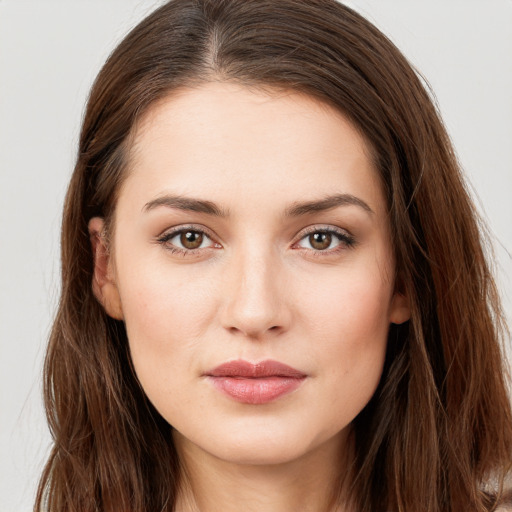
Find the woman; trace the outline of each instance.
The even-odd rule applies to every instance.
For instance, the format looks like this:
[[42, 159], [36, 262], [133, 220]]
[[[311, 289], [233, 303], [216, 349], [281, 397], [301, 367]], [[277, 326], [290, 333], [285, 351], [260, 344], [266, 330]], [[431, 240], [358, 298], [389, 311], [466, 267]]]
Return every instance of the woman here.
[[425, 89], [402, 55], [377, 29], [345, 6], [329, 0], [238, 1], [174, 0], [161, 7], [131, 32], [109, 58], [93, 86], [83, 125], [78, 159], [67, 196], [62, 235], [63, 282], [61, 303], [50, 341], [46, 363], [46, 406], [55, 444], [40, 484], [36, 510], [201, 510], [436, 511], [491, 510], [506, 503], [505, 482], [512, 460], [512, 421], [500, 343], [503, 327], [497, 294], [485, 260], [477, 218], [467, 194], [448, 137]]

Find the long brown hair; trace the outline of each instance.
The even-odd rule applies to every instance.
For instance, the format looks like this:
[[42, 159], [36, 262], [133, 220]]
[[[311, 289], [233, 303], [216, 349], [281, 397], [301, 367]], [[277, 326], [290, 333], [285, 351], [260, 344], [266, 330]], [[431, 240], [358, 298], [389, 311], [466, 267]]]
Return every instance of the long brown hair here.
[[480, 223], [468, 195], [449, 139], [427, 89], [401, 53], [381, 32], [355, 12], [333, 0], [174, 0], [162, 6], [130, 32], [107, 60], [91, 91], [81, 133], [77, 161], [66, 199], [62, 231], [62, 296], [50, 339], [45, 366], [45, 400], [54, 445], [40, 483], [35, 510], [68, 511], [140, 512], [173, 510], [179, 479], [179, 462], [172, 444], [171, 428], [145, 397], [132, 367], [124, 324], [107, 316], [92, 293], [93, 258], [86, 224], [94, 215], [112, 219], [118, 188], [124, 177], [131, 134], [138, 119], [153, 103], [180, 87], [189, 87], [201, 81], [228, 80], [246, 85], [302, 91], [332, 105], [344, 113], [365, 135], [387, 195], [400, 286], [409, 298], [412, 312], [410, 322], [390, 328], [386, 362], [380, 386], [369, 404], [353, 422], [356, 455], [351, 492], [358, 512], [408, 511], [429, 512], [491, 511], [496, 507], [504, 479], [512, 465], [512, 414], [506, 386], [503, 325], [499, 301], [486, 259]]

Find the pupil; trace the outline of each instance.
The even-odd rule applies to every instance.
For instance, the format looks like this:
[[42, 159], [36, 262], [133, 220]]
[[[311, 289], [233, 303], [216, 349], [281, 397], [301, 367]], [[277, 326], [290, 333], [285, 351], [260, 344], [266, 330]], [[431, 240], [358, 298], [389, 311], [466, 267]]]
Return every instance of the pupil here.
[[197, 248], [201, 246], [203, 240], [203, 236], [201, 233], [190, 231], [181, 234], [180, 240], [183, 247], [189, 249], [193, 249]]
[[315, 233], [310, 236], [310, 243], [313, 248], [320, 250], [324, 250], [328, 248], [331, 244], [332, 239], [332, 235], [328, 233]]

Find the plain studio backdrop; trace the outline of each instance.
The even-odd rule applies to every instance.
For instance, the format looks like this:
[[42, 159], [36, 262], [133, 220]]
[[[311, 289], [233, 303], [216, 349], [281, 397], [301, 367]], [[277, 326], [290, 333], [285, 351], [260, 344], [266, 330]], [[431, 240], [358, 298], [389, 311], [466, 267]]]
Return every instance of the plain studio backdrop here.
[[[163, 1], [151, 0], [0, 0], [0, 394], [0, 512], [27, 512], [31, 510], [38, 478], [50, 445], [41, 399], [41, 375], [44, 350], [59, 292], [59, 228], [64, 193], [73, 167], [81, 118], [89, 89], [104, 60], [127, 31]], [[352, 0], [349, 4], [371, 20], [389, 36], [428, 80], [435, 92], [439, 106], [479, 207], [490, 227], [497, 256], [497, 275], [508, 318], [512, 318], [512, 95], [512, 0]]]

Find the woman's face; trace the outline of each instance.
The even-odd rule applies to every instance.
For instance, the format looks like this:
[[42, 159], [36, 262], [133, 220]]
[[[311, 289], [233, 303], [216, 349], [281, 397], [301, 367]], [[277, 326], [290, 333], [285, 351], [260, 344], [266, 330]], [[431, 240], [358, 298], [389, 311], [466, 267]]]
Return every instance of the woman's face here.
[[[338, 110], [298, 93], [265, 93], [218, 81], [176, 93], [152, 108], [138, 126], [130, 158], [130, 170], [119, 194], [110, 260], [99, 244], [96, 248], [96, 293], [111, 315], [125, 320], [134, 367], [147, 396], [165, 419], [176, 428], [176, 443], [228, 461], [243, 463], [275, 463], [289, 461], [343, 439], [350, 424], [373, 395], [382, 373], [389, 324], [408, 320], [407, 301], [393, 289], [395, 270], [388, 217], [382, 188], [363, 138]], [[102, 230], [100, 218], [91, 220], [91, 233]]]

